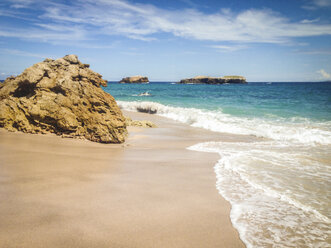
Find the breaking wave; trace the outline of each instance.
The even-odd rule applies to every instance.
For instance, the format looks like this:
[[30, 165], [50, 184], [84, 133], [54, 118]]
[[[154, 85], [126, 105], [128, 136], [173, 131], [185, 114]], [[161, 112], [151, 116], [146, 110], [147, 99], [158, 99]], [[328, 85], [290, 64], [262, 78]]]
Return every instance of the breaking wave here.
[[194, 127], [198, 127], [217, 132], [236, 134], [251, 135], [281, 141], [288, 141], [296, 143], [315, 145], [321, 144], [324, 145], [331, 144], [331, 122], [314, 122], [310, 120], [301, 118], [302, 119], [296, 118], [286, 119], [282, 118], [274, 119], [252, 118], [238, 117], [223, 113], [221, 110], [214, 111], [191, 108], [186, 108], [169, 106], [154, 102], [144, 101], [134, 101], [132, 102], [118, 101], [118, 105], [124, 110], [142, 112], [156, 114], [184, 123], [188, 124]]

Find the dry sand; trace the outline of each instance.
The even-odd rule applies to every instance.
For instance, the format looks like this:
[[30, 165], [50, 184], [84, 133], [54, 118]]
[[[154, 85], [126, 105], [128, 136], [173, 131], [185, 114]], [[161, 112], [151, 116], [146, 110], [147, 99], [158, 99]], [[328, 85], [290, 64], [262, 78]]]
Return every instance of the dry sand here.
[[131, 128], [129, 137], [125, 145], [105, 145], [82, 140], [64, 139], [50, 135], [34, 135], [19, 133], [11, 133], [0, 129], [0, 248], [51, 247], [187, 247], [232, 247], [244, 247], [236, 230], [232, 227], [229, 216], [231, 206], [218, 193], [215, 186], [216, 178], [213, 167], [218, 158], [217, 154], [203, 153], [187, 150], [186, 147], [200, 142], [218, 139], [237, 139], [233, 135], [216, 137], [214, 133], [190, 127], [153, 115], [125, 112], [134, 119], [146, 119], [154, 121], [159, 127], [151, 129]]

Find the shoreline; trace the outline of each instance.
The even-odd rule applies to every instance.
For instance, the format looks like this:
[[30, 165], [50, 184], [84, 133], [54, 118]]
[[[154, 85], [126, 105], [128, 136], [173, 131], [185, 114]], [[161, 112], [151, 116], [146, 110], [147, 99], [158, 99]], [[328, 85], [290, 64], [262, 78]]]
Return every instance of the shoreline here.
[[0, 167], [1, 199], [0, 213], [3, 220], [0, 224], [0, 246], [13, 247], [23, 244], [28, 247], [170, 247], [245, 247], [230, 220], [230, 205], [217, 191], [215, 173], [213, 167], [219, 158], [218, 154], [191, 151], [185, 148], [198, 143], [210, 141], [216, 138], [226, 140], [239, 139], [234, 135], [216, 134], [210, 131], [192, 127], [159, 116], [133, 112], [123, 111], [124, 115], [136, 120], [150, 120], [157, 124], [158, 128], [145, 128], [129, 127], [129, 137], [125, 143], [116, 145], [100, 144], [83, 140], [65, 139], [51, 135], [37, 135], [18, 133], [10, 133], [0, 128], [0, 157], [4, 164]]

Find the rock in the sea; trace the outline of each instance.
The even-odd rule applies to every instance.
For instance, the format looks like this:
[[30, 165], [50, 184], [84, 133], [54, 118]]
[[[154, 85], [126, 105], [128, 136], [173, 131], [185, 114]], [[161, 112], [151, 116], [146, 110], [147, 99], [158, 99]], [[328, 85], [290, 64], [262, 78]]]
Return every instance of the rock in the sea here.
[[104, 143], [124, 143], [127, 132], [125, 119], [117, 104], [112, 96], [101, 89], [100, 85], [106, 86], [107, 82], [103, 80], [101, 75], [89, 69], [89, 65], [81, 63], [78, 59], [76, 55], [69, 55], [55, 60], [47, 59], [28, 68], [20, 76], [7, 78], [0, 88], [0, 126], [11, 131], [20, 131], [28, 133], [53, 133], [67, 137], [85, 138], [92, 141]]
[[132, 120], [130, 117], [126, 117], [126, 125], [129, 126], [142, 127], [149, 128], [153, 128], [158, 127], [153, 122], [145, 120], [140, 121], [136, 120]]
[[121, 83], [148, 83], [149, 81], [148, 77], [138, 76], [134, 76], [130, 77], [126, 77], [124, 78], [120, 81], [118, 82]]
[[218, 84], [233, 83], [238, 84], [243, 83], [247, 83], [246, 80], [246, 78], [242, 76], [233, 76], [215, 77], [201, 76], [197, 76], [197, 77], [185, 79], [183, 79], [178, 83], [181, 84]]

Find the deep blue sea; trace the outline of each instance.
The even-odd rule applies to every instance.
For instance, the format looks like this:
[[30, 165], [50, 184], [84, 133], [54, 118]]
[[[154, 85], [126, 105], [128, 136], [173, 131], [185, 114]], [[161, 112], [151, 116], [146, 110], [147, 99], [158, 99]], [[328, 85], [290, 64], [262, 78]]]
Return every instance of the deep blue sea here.
[[151, 112], [193, 126], [207, 129], [216, 132], [245, 135], [259, 137], [253, 141], [241, 142], [227, 142], [215, 140], [188, 148], [194, 150], [220, 153], [220, 159], [214, 168], [216, 175], [216, 186], [222, 196], [232, 204], [231, 219], [234, 227], [238, 229], [241, 238], [248, 247], [331, 247], [331, 210], [331, 83], [278, 83], [274, 82], [239, 84], [207, 85], [184, 85], [171, 82], [154, 82], [147, 84], [120, 84], [110, 82], [105, 90], [114, 96], [120, 107], [125, 110]]

